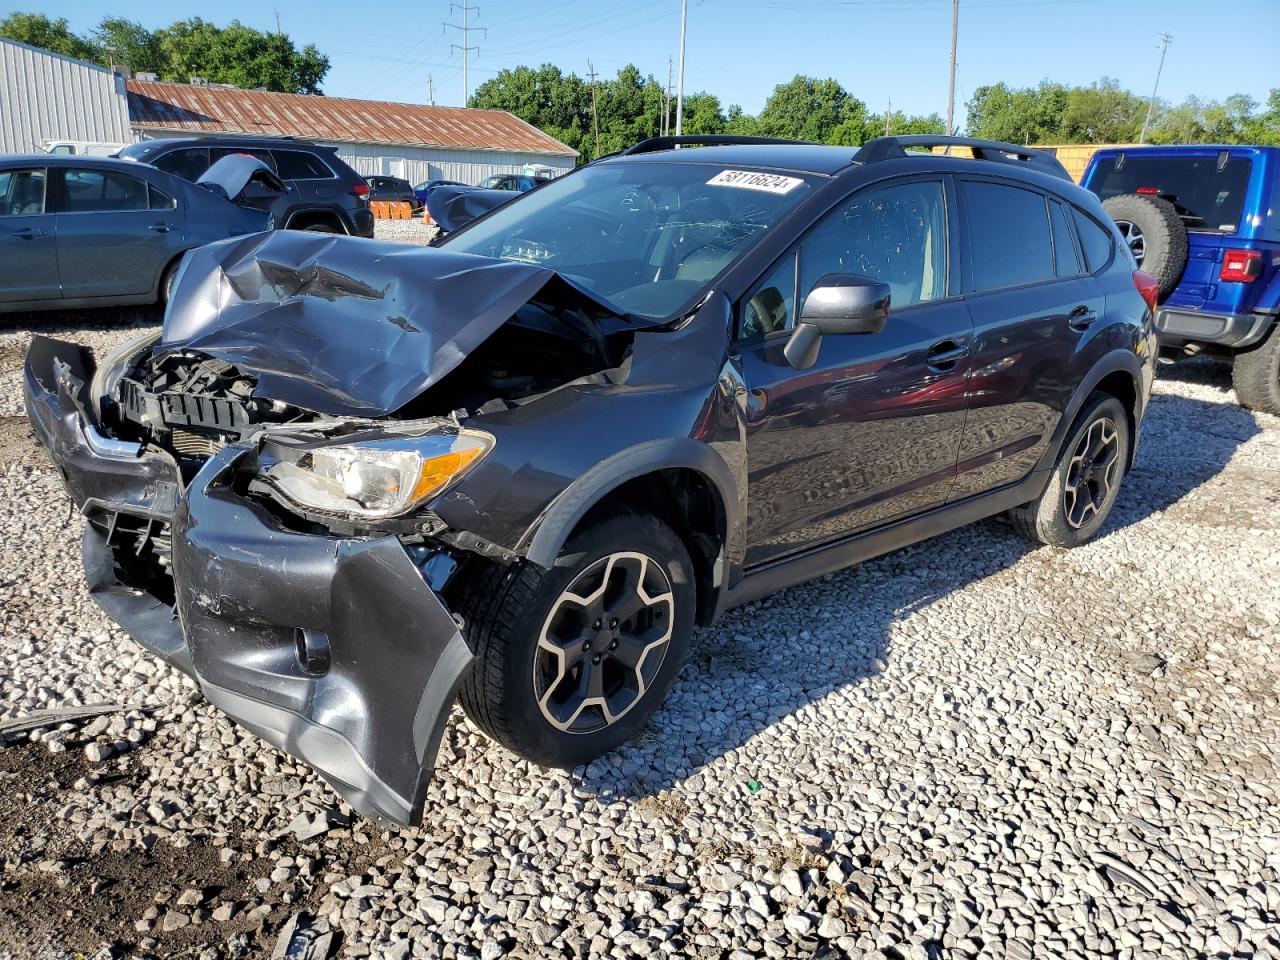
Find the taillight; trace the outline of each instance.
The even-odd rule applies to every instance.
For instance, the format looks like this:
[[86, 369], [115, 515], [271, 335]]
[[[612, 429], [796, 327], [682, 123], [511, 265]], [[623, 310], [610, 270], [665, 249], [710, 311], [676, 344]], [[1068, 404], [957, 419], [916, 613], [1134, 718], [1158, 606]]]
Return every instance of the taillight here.
[[370, 192], [370, 187], [365, 183], [361, 182], [354, 185], [353, 190], [354, 195], [363, 199], [368, 199]]
[[1135, 287], [1151, 311], [1155, 312], [1159, 298], [1158, 282], [1154, 277], [1140, 270], [1135, 270], [1131, 276]]
[[1135, 192], [1140, 195], [1159, 195], [1159, 188], [1153, 187], [1138, 187]]
[[1251, 282], [1262, 274], [1263, 258], [1261, 252], [1256, 250], [1240, 249], [1229, 249], [1224, 252], [1221, 270], [1219, 276], [1219, 281], [1232, 282]]

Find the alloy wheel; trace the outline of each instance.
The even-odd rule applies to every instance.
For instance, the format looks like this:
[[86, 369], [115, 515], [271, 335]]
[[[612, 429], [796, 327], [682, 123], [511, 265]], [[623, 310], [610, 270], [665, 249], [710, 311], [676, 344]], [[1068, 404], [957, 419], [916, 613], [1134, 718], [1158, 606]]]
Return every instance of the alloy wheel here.
[[598, 731], [618, 721], [641, 700], [661, 667], [674, 628], [674, 597], [669, 577], [662, 564], [639, 552], [616, 552], [600, 559], [582, 571], [555, 601], [541, 629], [534, 653], [533, 680], [535, 699], [544, 718], [559, 731], [582, 735]]
[[1069, 462], [1064, 487], [1064, 508], [1068, 525], [1079, 530], [1104, 508], [1116, 488], [1121, 464], [1119, 434], [1114, 421], [1107, 416], [1093, 421], [1077, 445]]
[[1115, 222], [1135, 259], [1137, 266], [1141, 268], [1145, 255], [1145, 237], [1136, 224], [1125, 220], [1116, 220]]

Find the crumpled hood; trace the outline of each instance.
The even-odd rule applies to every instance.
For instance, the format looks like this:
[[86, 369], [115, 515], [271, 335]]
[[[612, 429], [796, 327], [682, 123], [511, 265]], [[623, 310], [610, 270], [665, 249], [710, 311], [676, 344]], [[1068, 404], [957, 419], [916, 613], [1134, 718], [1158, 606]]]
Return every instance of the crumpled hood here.
[[295, 231], [277, 231], [200, 247], [187, 255], [167, 309], [158, 353], [168, 349], [192, 349], [226, 361], [257, 380], [255, 394], [326, 415], [378, 417], [397, 410], [447, 374], [521, 307], [553, 283], [560, 300], [610, 309], [548, 268], [433, 248]]

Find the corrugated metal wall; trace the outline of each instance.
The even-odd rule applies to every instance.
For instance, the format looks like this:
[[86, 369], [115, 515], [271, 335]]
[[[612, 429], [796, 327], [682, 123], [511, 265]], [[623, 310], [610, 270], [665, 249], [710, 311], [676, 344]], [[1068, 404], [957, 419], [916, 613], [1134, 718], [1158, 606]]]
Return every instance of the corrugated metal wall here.
[[40, 151], [46, 139], [61, 139], [128, 143], [135, 139], [130, 127], [124, 81], [106, 70], [0, 38], [0, 152], [9, 153]]
[[543, 154], [494, 151], [472, 151], [362, 144], [336, 144], [339, 157], [364, 176], [377, 175], [400, 176], [414, 184], [430, 179], [447, 179], [475, 185], [492, 174], [519, 172], [525, 164], [539, 164], [565, 171], [574, 169], [574, 158]]

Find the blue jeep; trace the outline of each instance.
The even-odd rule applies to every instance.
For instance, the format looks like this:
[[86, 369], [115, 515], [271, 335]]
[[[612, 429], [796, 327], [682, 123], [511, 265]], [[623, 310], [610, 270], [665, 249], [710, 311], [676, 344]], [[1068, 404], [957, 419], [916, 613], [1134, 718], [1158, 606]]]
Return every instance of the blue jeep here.
[[1081, 184], [1097, 195], [1126, 238], [1140, 267], [1158, 281], [1160, 302], [1155, 318], [1162, 347], [1189, 353], [1210, 351], [1233, 358], [1233, 380], [1239, 402], [1247, 408], [1280, 414], [1280, 148], [1207, 145], [1101, 149], [1092, 157]]

